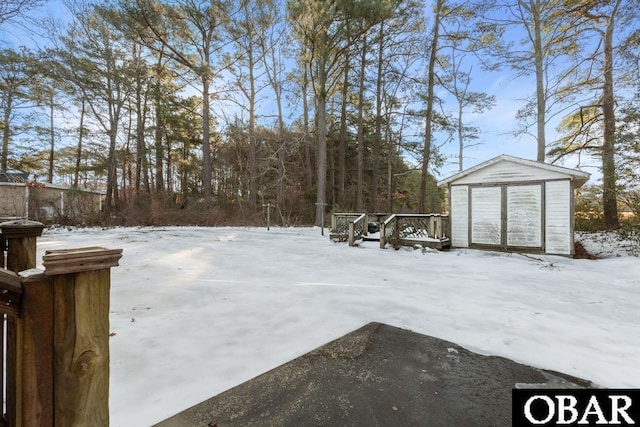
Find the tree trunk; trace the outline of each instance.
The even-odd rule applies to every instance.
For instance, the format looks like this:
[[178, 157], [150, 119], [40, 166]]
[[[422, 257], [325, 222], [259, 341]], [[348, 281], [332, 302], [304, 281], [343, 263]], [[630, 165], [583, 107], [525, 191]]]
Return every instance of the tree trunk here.
[[[328, 190], [325, 201], [328, 205], [332, 205], [336, 199], [336, 166], [335, 161], [336, 147], [338, 142], [335, 138], [331, 138], [331, 139], [327, 141], [327, 172], [328, 176], [327, 189]], [[333, 105], [330, 106], [330, 111], [334, 112]], [[333, 99], [329, 99], [330, 104]], [[333, 135], [333, 131], [331, 134]], [[328, 128], [327, 131], [328, 134]]]
[[49, 183], [53, 183], [54, 168], [55, 146], [55, 140], [54, 117], [54, 93], [52, 88], [49, 99], [49, 104], [50, 112], [49, 110], [50, 128], [50, 141], [49, 160], [49, 164], [47, 182]]
[[[146, 191], [149, 192], [148, 183], [148, 176], [146, 170], [146, 161], [147, 157], [145, 139], [145, 108], [143, 107], [142, 92], [142, 84], [140, 76], [137, 77], [136, 94], [136, 161], [135, 184], [134, 184], [136, 196], [139, 197], [142, 183], [143, 173], [145, 174]], [[156, 100], [156, 119], [158, 115], [159, 105], [159, 100]], [[158, 128], [158, 124], [156, 121], [156, 131]], [[156, 89], [156, 98], [158, 97], [157, 93]]]
[[618, 0], [610, 17], [609, 22], [604, 37], [604, 66], [603, 73], [604, 77], [603, 94], [604, 138], [603, 137], [602, 158], [603, 182], [603, 204], [604, 224], [607, 229], [616, 229], [620, 227], [618, 216], [616, 186], [617, 179], [614, 155], [615, 155], [615, 104], [613, 74], [613, 34], [616, 11], [621, 1]]
[[544, 163], [546, 156], [546, 134], [545, 130], [546, 118], [546, 99], [544, 83], [544, 77], [545, 71], [542, 36], [541, 7], [539, 0], [530, 0], [531, 13], [534, 21], [534, 55], [536, 78], [537, 117], [537, 161]]
[[107, 191], [105, 201], [105, 209], [107, 213], [110, 213], [112, 208], [118, 206], [117, 193], [117, 175], [115, 155], [116, 141], [116, 134], [115, 127], [111, 128], [109, 134], [109, 140], [110, 140], [108, 156], [107, 183]]
[[344, 208], [345, 200], [346, 161], [347, 131], [347, 110], [349, 81], [349, 72], [350, 68], [349, 63], [349, 54], [345, 54], [342, 95], [341, 110], [339, 139], [338, 160], [338, 185], [337, 198], [338, 204]]
[[253, 51], [250, 46], [247, 53], [248, 57], [249, 86], [250, 84], [249, 95], [249, 130], [248, 128], [249, 150], [248, 156], [249, 164], [249, 192], [250, 214], [252, 215], [256, 212], [257, 204], [257, 184], [256, 186], [257, 174], [256, 147], [255, 132], [255, 101], [256, 95], [254, 71], [255, 63], [254, 65]]
[[316, 116], [317, 118], [317, 160], [317, 191], [316, 214], [316, 226], [324, 227], [323, 219], [326, 202], [327, 163], [327, 136], [326, 113], [326, 64], [323, 60], [318, 65], [318, 87]]
[[380, 22], [379, 37], [378, 61], [377, 68], [376, 93], [376, 107], [375, 130], [374, 143], [372, 153], [372, 171], [371, 194], [371, 212], [378, 212], [378, 184], [379, 166], [381, 145], [382, 105], [382, 93], [383, 74], [382, 76], [383, 60], [384, 22]]
[[8, 168], [8, 150], [10, 135], [10, 128], [9, 124], [12, 111], [12, 104], [13, 98], [10, 92], [6, 94], [7, 97], [5, 103], [3, 123], [7, 124], [3, 126], [2, 145], [2, 149], [0, 159], [0, 172], [6, 173]]
[[[154, 141], [155, 161], [155, 188], [157, 193], [161, 193], [164, 188], [164, 153], [162, 125], [163, 122], [162, 117], [162, 109], [160, 95], [158, 94], [156, 98], [155, 121]], [[142, 154], [146, 159], [146, 152]]]
[[389, 112], [386, 115], [386, 136], [387, 148], [388, 152], [387, 154], [388, 158], [387, 165], [387, 212], [392, 214], [393, 210], [393, 194], [394, 190], [393, 171], [393, 159], [395, 156], [395, 149], [393, 139], [391, 133], [391, 118]]
[[74, 174], [73, 187], [75, 188], [79, 188], [79, 173], [82, 159], [82, 155], [84, 132], [84, 121], [86, 109], [86, 101], [82, 97], [81, 106], [78, 142], [76, 154], [76, 161]]
[[303, 129], [304, 135], [303, 137], [305, 166], [306, 172], [306, 187], [307, 191], [311, 190], [313, 185], [313, 180], [312, 161], [310, 135], [309, 118], [308, 95], [308, 73], [306, 64], [305, 68], [302, 86], [303, 116]]
[[274, 82], [277, 108], [278, 110], [278, 124], [280, 145], [279, 150], [277, 196], [276, 200], [280, 217], [280, 224], [285, 225], [285, 219], [283, 213], [285, 210], [285, 196], [285, 164], [287, 151], [286, 148], [286, 136], [282, 104], [281, 87], [274, 76]]
[[419, 209], [420, 213], [426, 213], [426, 195], [429, 172], [429, 165], [431, 150], [432, 129], [435, 77], [435, 65], [437, 57], [438, 43], [441, 14], [444, 0], [437, 0], [433, 19], [434, 19], [432, 40], [430, 45], [427, 82], [427, 103], [425, 117], [425, 135], [421, 176], [419, 200]]
[[[204, 197], [208, 198], [212, 196], [212, 171], [211, 158], [210, 135], [210, 107], [209, 103], [210, 79], [208, 75], [204, 75], [202, 78], [203, 89], [202, 90], [202, 99], [203, 103], [202, 107], [203, 125], [203, 146], [202, 150], [203, 154], [203, 189]], [[206, 63], [208, 63], [208, 58], [206, 58]]]
[[360, 79], [358, 99], [358, 154], [357, 179], [357, 199], [356, 208], [358, 212], [362, 212], [365, 207], [363, 190], [364, 186], [364, 167], [365, 163], [364, 154], [365, 143], [364, 138], [364, 87], [366, 64], [366, 59], [367, 43], [366, 34], [363, 34], [360, 69]]

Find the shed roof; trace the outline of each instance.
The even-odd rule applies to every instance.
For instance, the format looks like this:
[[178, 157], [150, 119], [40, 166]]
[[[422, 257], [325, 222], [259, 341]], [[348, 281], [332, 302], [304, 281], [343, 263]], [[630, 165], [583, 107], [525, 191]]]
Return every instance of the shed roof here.
[[438, 186], [443, 187], [470, 175], [478, 171], [501, 162], [510, 162], [529, 167], [537, 168], [544, 171], [565, 175], [574, 181], [577, 189], [589, 180], [590, 174], [579, 170], [559, 166], [525, 159], [508, 155], [501, 155], [484, 162], [439, 181]]

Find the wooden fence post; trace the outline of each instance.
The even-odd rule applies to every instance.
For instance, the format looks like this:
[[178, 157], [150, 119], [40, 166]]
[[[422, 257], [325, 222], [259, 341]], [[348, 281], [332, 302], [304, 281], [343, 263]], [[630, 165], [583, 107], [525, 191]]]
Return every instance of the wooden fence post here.
[[59, 427], [70, 426], [82, 426], [109, 427], [109, 315], [110, 293], [110, 268], [118, 265], [118, 261], [122, 255], [122, 249], [111, 250], [97, 247], [46, 251], [43, 260], [46, 276], [52, 276], [53, 284], [54, 364], [53, 368], [54, 388], [54, 425]]
[[53, 426], [54, 409], [53, 404], [53, 365], [54, 361], [53, 346], [53, 295], [54, 291], [51, 278], [43, 276], [42, 271], [31, 270], [28, 275], [21, 274], [22, 294], [20, 326], [20, 352], [16, 362], [22, 367], [17, 370], [19, 388], [16, 394], [19, 400], [19, 404], [16, 408], [19, 426], [28, 427], [37, 427]]
[[7, 269], [16, 272], [36, 267], [36, 238], [41, 236], [44, 226], [42, 223], [29, 220], [17, 220], [0, 223], [0, 233], [7, 242]]
[[400, 238], [400, 226], [399, 217], [396, 216], [393, 221], [393, 225], [392, 240], [391, 240], [393, 248], [397, 250], [401, 245]]
[[355, 229], [354, 222], [353, 220], [349, 220], [348, 227], [348, 245], [351, 247], [355, 246]]
[[[112, 250], [94, 247], [69, 250], [47, 251], [43, 259], [44, 271], [24, 271], [36, 268], [36, 238], [42, 234], [43, 224], [27, 220], [0, 222], [0, 234], [6, 241], [6, 267], [15, 273], [5, 272], [0, 278], [6, 287], [10, 285], [19, 286], [21, 293], [19, 312], [7, 317], [6, 384], [10, 393], [6, 396], [8, 425], [13, 427], [82, 426], [109, 426], [108, 402], [109, 382], [109, 311], [110, 267], [117, 266], [122, 254], [122, 249]], [[23, 272], [13, 278], [10, 274]]]
[[[22, 410], [23, 406], [23, 378], [21, 374], [25, 372], [23, 361], [24, 354], [23, 329], [24, 324], [23, 319], [13, 316], [8, 316], [6, 320], [7, 336], [6, 386], [12, 395], [7, 395], [8, 425], [19, 427], [29, 425], [23, 422]], [[6, 247], [6, 269], [16, 273], [36, 267], [36, 238], [41, 235], [44, 225], [38, 222], [27, 220], [14, 220], [0, 223], [0, 233]]]

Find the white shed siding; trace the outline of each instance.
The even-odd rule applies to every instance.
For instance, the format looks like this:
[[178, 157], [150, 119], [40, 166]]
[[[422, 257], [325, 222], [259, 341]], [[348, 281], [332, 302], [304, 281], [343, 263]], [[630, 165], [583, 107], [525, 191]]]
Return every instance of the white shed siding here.
[[569, 255], [572, 253], [571, 247], [572, 241], [571, 230], [571, 198], [572, 196], [571, 183], [568, 179], [561, 181], [546, 182], [545, 193], [545, 245], [547, 253]]
[[440, 181], [439, 186], [448, 186], [450, 190], [450, 223], [452, 246], [465, 247], [473, 246], [532, 251], [541, 251], [552, 254], [573, 255], [573, 191], [589, 180], [589, 174], [581, 171], [506, 155], [501, 155]]
[[451, 186], [450, 216], [451, 236], [451, 243], [453, 247], [468, 247], [469, 245], [468, 237], [469, 191], [469, 187], [465, 185], [463, 186]]
[[494, 187], [471, 187], [471, 244], [492, 245], [500, 245], [502, 240], [501, 227], [501, 196], [502, 190], [500, 186]]
[[457, 180], [454, 184], [487, 184], [506, 183], [550, 180], [566, 178], [566, 174], [561, 173], [512, 162], [504, 161], [487, 166]]
[[538, 248], [542, 248], [542, 184], [534, 184], [532, 185], [521, 185], [507, 186], [507, 228], [506, 232], [507, 240], [507, 246], [515, 247]]

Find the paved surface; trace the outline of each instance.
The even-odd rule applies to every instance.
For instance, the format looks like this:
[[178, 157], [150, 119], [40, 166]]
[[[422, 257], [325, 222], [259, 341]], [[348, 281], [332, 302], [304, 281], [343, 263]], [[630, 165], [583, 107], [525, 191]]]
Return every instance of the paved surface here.
[[511, 390], [518, 384], [525, 384], [529, 387], [571, 388], [592, 386], [589, 382], [560, 374], [536, 369], [499, 357], [478, 355], [450, 342], [377, 323], [371, 323], [307, 354], [210, 399], [158, 424], [157, 427], [301, 426], [511, 426]]

